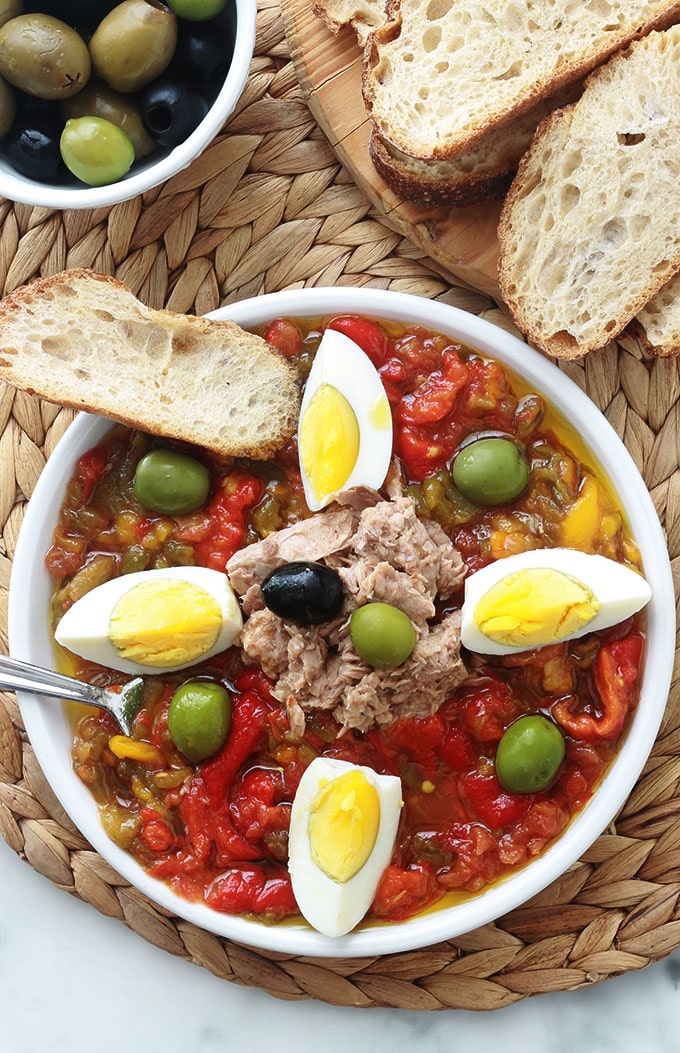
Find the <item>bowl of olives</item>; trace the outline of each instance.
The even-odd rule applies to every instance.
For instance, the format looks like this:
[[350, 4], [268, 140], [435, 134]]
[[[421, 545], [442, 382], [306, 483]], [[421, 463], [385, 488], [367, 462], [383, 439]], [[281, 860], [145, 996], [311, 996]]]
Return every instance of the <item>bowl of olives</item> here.
[[250, 0], [90, 0], [0, 0], [0, 195], [13, 201], [66, 209], [101, 207], [126, 200], [162, 183], [189, 165], [217, 135], [236, 105], [247, 76], [254, 47], [256, 4]]

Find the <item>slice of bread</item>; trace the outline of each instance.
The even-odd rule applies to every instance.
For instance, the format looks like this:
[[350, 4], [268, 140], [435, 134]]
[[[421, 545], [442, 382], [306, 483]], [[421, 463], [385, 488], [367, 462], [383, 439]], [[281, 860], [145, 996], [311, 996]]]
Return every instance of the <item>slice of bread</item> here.
[[680, 273], [676, 275], [662, 287], [637, 314], [626, 330], [636, 337], [645, 351], [655, 357], [668, 357], [680, 355]]
[[261, 337], [250, 334], [232, 322], [182, 315], [145, 306], [118, 279], [75, 268], [21, 287], [0, 302], [0, 379], [51, 402], [93, 412], [145, 431], [193, 443], [223, 455], [268, 458], [295, 432], [301, 393], [294, 367]]
[[427, 161], [407, 155], [383, 140], [376, 130], [372, 129], [369, 145], [370, 154], [377, 171], [396, 194], [414, 203], [429, 207], [446, 206], [467, 206], [486, 199], [501, 197], [507, 190], [516, 172], [520, 160], [530, 143], [539, 123], [552, 109], [576, 98], [582, 89], [580, 83], [543, 101], [527, 112], [519, 115], [511, 124], [491, 131], [480, 139], [472, 150], [452, 160]]
[[552, 356], [576, 358], [614, 339], [680, 267], [680, 26], [654, 33], [628, 47], [591, 75], [579, 101], [548, 116], [542, 123], [507, 195], [499, 223], [499, 285], [517, 325], [533, 343]]
[[388, 10], [389, 22], [368, 36], [364, 57], [363, 92], [367, 108], [381, 138], [407, 155], [424, 159], [453, 158], [470, 151], [481, 136], [504, 124], [600, 65], [616, 50], [655, 28], [668, 26], [680, 17], [680, 0], [603, 0], [593, 4], [565, 3], [561, 0], [535, 0], [530, 4], [513, 4], [498, 0], [394, 0]]
[[[376, 170], [394, 192], [404, 199], [425, 207], [453, 206], [464, 207], [485, 199], [501, 197], [510, 185], [520, 159], [529, 144], [539, 122], [549, 110], [577, 96], [575, 91], [539, 103], [508, 126], [485, 135], [470, 152], [450, 161], [445, 159], [430, 161], [410, 156], [383, 140], [374, 127], [369, 142], [369, 152]], [[337, 35], [343, 27], [350, 26], [355, 30], [359, 46], [365, 47], [369, 34], [384, 25], [388, 18], [386, 8], [387, 0], [316, 0], [313, 6], [314, 13]]]

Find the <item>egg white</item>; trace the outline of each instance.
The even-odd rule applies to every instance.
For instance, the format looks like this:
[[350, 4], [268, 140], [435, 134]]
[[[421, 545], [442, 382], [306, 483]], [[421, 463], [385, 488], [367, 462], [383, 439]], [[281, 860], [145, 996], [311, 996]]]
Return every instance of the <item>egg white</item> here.
[[602, 556], [565, 548], [553, 548], [528, 551], [503, 558], [466, 577], [460, 639], [466, 648], [476, 653], [503, 655], [534, 649], [528, 646], [513, 646], [492, 640], [481, 631], [474, 621], [475, 609], [484, 595], [503, 578], [521, 570], [539, 568], [553, 569], [580, 581], [598, 598], [600, 608], [596, 616], [578, 631], [562, 638], [567, 641], [618, 624], [645, 606], [651, 598], [651, 588], [643, 576], [631, 568]]
[[[395, 776], [380, 775], [369, 768], [330, 758], [316, 757], [304, 772], [292, 804], [289, 838], [289, 868], [294, 894], [301, 913], [311, 926], [327, 936], [334, 937], [346, 934], [360, 922], [371, 905], [381, 876], [391, 859], [397, 832], [402, 801], [401, 780]], [[308, 831], [311, 804], [325, 785], [352, 769], [359, 769], [377, 790], [380, 802], [380, 820], [376, 841], [368, 860], [356, 874], [344, 883], [337, 882], [324, 873], [313, 860]]]
[[353, 468], [341, 489], [317, 497], [302, 464], [301, 471], [306, 502], [311, 511], [318, 511], [342, 494], [360, 485], [378, 490], [385, 480], [392, 453], [392, 416], [383, 384], [375, 367], [363, 350], [353, 341], [342, 333], [332, 329], [326, 329], [319, 344], [304, 390], [299, 419], [298, 443], [300, 439], [300, 429], [312, 399], [320, 387], [325, 384], [335, 388], [344, 396], [355, 414], [359, 431], [359, 451]]
[[[242, 617], [238, 602], [225, 574], [210, 568], [187, 566], [136, 572], [114, 578], [96, 587], [76, 601], [64, 614], [58, 624], [54, 634], [57, 643], [87, 660], [133, 675], [165, 673], [190, 667], [225, 650], [234, 642], [242, 627]], [[187, 662], [173, 665], [148, 665], [121, 657], [107, 634], [112, 611], [122, 596], [135, 586], [153, 579], [179, 579], [190, 582], [210, 593], [220, 607], [222, 618], [221, 628], [215, 643], [200, 656]]]

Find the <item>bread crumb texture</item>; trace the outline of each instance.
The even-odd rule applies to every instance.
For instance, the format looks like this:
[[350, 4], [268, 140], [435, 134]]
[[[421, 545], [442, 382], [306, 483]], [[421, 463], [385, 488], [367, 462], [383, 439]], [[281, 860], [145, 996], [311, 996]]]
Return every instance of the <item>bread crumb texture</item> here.
[[265, 341], [229, 322], [148, 309], [118, 280], [84, 270], [68, 271], [23, 287], [0, 302], [0, 377], [17, 387], [57, 403], [98, 413], [152, 433], [182, 439], [226, 455], [270, 457], [296, 430], [300, 392], [294, 367]]
[[501, 292], [523, 333], [548, 353], [570, 358], [607, 344], [680, 267], [680, 31], [679, 27], [663, 32], [655, 32], [616, 56], [592, 75], [580, 100], [544, 120], [507, 196], [499, 226]]
[[679, 3], [630, 0], [534, 0], [401, 0], [396, 0], [387, 8], [392, 20], [368, 38], [363, 81], [365, 102], [382, 138], [412, 156], [430, 159], [455, 156], [467, 150], [479, 136], [594, 68], [620, 47], [646, 31], [670, 24], [680, 11]]

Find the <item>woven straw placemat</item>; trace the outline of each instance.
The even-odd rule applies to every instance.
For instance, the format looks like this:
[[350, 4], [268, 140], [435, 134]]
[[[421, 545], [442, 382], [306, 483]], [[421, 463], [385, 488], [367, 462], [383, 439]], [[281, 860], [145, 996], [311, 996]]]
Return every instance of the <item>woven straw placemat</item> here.
[[[680, 945], [680, 701], [676, 673], [666, 716], [650, 760], [619, 818], [562, 878], [519, 910], [466, 936], [419, 951], [378, 958], [318, 960], [257, 951], [223, 940], [160, 910], [118, 876], [71, 825], [46, 782], [27, 741], [14, 694], [0, 693], [0, 832], [11, 848], [51, 882], [133, 929], [151, 943], [202, 966], [226, 980], [263, 989], [284, 1000], [314, 998], [337, 1005], [489, 1010], [541, 992], [578, 988], [662, 958]], [[259, 0], [256, 54], [243, 98], [226, 129], [196, 163], [158, 190], [110, 209], [65, 213], [0, 201], [0, 290], [3, 294], [34, 278], [78, 265], [118, 275], [149, 305], [203, 314], [225, 303], [286, 287], [338, 284], [391, 288], [440, 299], [507, 325], [493, 302], [460, 286], [405, 239], [389, 230], [340, 165], [310, 116], [295, 78], [276, 0]], [[613, 423], [646, 480], [665, 528], [676, 575], [680, 564], [680, 377], [676, 360], [646, 361], [635, 344], [626, 342], [564, 367]], [[0, 645], [7, 647], [7, 595], [12, 557], [25, 506], [46, 460], [73, 414], [4, 387], [0, 393]]]

